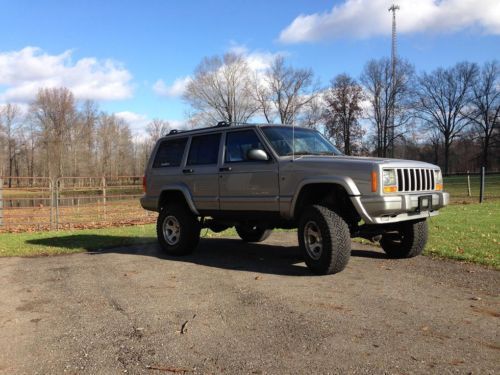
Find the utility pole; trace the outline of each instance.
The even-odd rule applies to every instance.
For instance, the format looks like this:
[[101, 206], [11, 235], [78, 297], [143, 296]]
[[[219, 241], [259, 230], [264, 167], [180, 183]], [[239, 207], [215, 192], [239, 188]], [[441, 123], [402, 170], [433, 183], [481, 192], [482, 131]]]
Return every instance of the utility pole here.
[[392, 36], [391, 59], [391, 84], [392, 84], [390, 108], [390, 117], [389, 142], [389, 149], [390, 157], [394, 157], [394, 153], [395, 119], [395, 107], [396, 97], [395, 93], [396, 83], [395, 84], [396, 77], [397, 55], [397, 49], [396, 18], [396, 11], [400, 9], [400, 7], [393, 3], [391, 7], [387, 10], [392, 13]]

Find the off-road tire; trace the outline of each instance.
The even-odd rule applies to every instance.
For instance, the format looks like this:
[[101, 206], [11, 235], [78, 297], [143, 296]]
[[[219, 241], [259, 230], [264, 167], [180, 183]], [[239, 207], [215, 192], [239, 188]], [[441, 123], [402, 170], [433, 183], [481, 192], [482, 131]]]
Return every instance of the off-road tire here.
[[240, 224], [235, 227], [237, 233], [241, 239], [245, 242], [250, 242], [248, 243], [257, 242], [261, 242], [267, 239], [272, 233], [272, 229], [259, 228], [259, 226], [247, 224]]
[[[326, 207], [318, 205], [313, 205], [305, 208], [299, 218], [298, 235], [299, 245], [304, 257], [305, 262], [312, 272], [319, 275], [335, 274], [343, 270], [348, 263], [351, 251], [351, 243], [350, 232], [347, 224], [341, 216]], [[308, 250], [305, 235], [306, 225], [312, 225], [309, 223], [314, 223], [319, 231], [322, 238], [322, 249], [318, 259], [314, 259], [310, 254]]]
[[427, 242], [428, 236], [428, 225], [426, 220], [402, 222], [399, 226], [397, 232], [384, 234], [380, 240], [380, 244], [385, 253], [392, 258], [410, 258], [421, 254], [423, 251]]
[[[157, 237], [162, 249], [166, 254], [178, 256], [191, 254], [195, 250], [199, 242], [201, 227], [199, 221], [185, 205], [179, 204], [169, 204], [160, 211], [157, 221]], [[177, 242], [173, 244], [168, 242], [165, 236], [163, 228], [165, 220], [170, 217], [175, 218], [179, 224], [180, 234]]]

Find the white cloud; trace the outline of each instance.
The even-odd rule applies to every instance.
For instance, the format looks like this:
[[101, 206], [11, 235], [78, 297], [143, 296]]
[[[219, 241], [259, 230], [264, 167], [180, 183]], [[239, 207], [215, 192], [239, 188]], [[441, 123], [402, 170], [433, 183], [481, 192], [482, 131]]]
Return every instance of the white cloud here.
[[81, 58], [75, 62], [71, 61], [72, 51], [68, 50], [58, 55], [51, 55], [36, 47], [26, 47], [18, 51], [0, 52], [0, 85], [6, 88], [0, 92], [0, 101], [8, 101], [25, 103], [33, 99], [40, 87], [66, 87], [72, 91], [77, 99], [115, 100], [132, 97], [132, 88], [130, 84], [132, 75], [119, 63], [110, 59], [99, 60], [92, 57]]
[[[339, 38], [366, 38], [379, 35], [390, 35], [392, 18], [387, 10], [393, 1], [385, 0], [345, 0], [342, 4], [334, 6], [329, 12], [300, 15], [280, 33], [279, 41], [287, 43], [309, 42]], [[397, 25], [399, 33], [430, 32], [443, 32], [448, 33], [468, 28], [473, 28], [488, 34], [500, 34], [500, 0], [399, 0], [395, 2], [401, 7], [397, 12]]]
[[153, 90], [159, 95], [161, 96], [174, 97], [178, 97], [182, 96], [187, 86], [191, 80], [191, 76], [181, 77], [176, 79], [171, 85], [167, 85], [163, 80], [157, 80], [153, 86]]
[[129, 124], [131, 129], [135, 132], [144, 132], [148, 123], [151, 121], [147, 115], [133, 112], [129, 111], [115, 112], [115, 116], [123, 120], [128, 124]]
[[275, 58], [280, 55], [285, 56], [288, 54], [284, 52], [273, 53], [266, 51], [251, 51], [244, 45], [233, 43], [231, 47], [229, 48], [229, 52], [235, 53], [244, 57], [250, 69], [255, 72], [261, 72], [267, 69]]

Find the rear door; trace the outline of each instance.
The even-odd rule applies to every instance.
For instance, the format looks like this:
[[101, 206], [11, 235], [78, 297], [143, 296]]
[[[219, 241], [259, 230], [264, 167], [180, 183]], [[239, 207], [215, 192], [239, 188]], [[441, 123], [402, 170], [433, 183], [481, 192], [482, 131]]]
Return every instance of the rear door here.
[[[279, 186], [278, 163], [274, 160], [254, 129], [241, 129], [243, 130], [226, 131], [224, 142], [223, 164], [220, 169], [220, 183], [219, 187], [220, 197], [220, 209], [236, 211], [279, 211]], [[270, 161], [256, 161], [248, 159], [247, 152], [251, 149], [263, 149], [270, 157]]]
[[195, 206], [198, 210], [219, 210], [219, 193], [218, 189], [219, 169], [218, 165], [221, 139], [221, 133], [211, 133], [209, 134], [192, 136], [186, 161], [186, 163], [182, 169], [182, 180], [188, 186], [193, 198]]

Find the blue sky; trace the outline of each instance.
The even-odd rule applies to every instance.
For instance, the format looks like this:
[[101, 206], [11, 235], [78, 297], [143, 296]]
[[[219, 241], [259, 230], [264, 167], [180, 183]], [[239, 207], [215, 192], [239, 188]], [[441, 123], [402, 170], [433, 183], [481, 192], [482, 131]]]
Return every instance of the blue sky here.
[[[102, 110], [126, 113], [137, 130], [150, 118], [159, 117], [169, 120], [182, 121], [188, 108], [168, 86], [189, 76], [203, 57], [224, 53], [232, 48], [256, 59], [265, 59], [275, 53], [285, 53], [293, 66], [312, 68], [323, 84], [342, 71], [358, 77], [366, 60], [390, 55], [390, 15], [387, 10], [391, 0], [354, 0], [342, 1], [307, 0], [275, 1], [271, 0], [237, 1], [216, 0], [208, 1], [6, 1], [0, 1], [0, 101], [29, 102], [39, 85], [63, 84], [74, 90], [77, 97], [97, 99]], [[415, 64], [417, 71], [428, 70], [466, 60], [480, 63], [500, 57], [500, 2], [485, 0], [446, 0], [439, 2], [435, 0], [401, 0], [398, 22], [401, 32], [398, 39], [398, 53]], [[158, 80], [162, 81], [170, 95], [160, 95], [152, 88]]]

